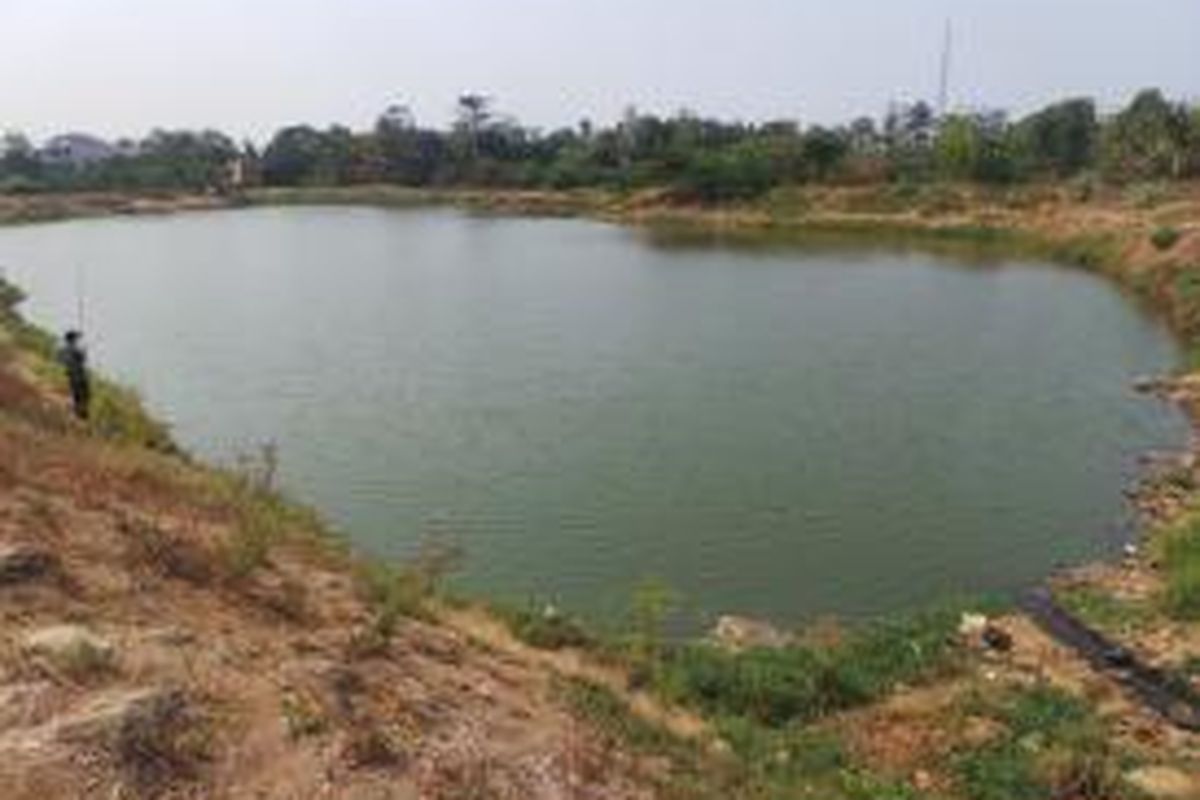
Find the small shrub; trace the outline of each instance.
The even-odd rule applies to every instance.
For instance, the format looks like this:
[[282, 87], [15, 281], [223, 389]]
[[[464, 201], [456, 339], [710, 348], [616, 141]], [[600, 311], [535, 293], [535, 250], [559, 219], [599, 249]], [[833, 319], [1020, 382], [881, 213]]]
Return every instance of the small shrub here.
[[304, 583], [291, 576], [271, 576], [272, 580], [260, 582], [248, 593], [248, 597], [288, 621], [298, 623], [308, 618], [310, 609], [307, 588]]
[[146, 411], [138, 393], [134, 390], [103, 379], [93, 378], [93, 394], [90, 411], [91, 428], [105, 438], [132, 444], [167, 453], [179, 452], [167, 426], [155, 419]]
[[352, 767], [360, 769], [369, 768], [383, 768], [397, 765], [401, 760], [401, 754], [391, 736], [374, 724], [356, 725], [351, 732], [343, 750], [343, 756]]
[[288, 693], [281, 698], [281, 713], [288, 736], [295, 740], [321, 734], [326, 730], [328, 722], [315, 703], [299, 695]]
[[893, 184], [889, 188], [888, 193], [895, 202], [903, 204], [911, 204], [920, 197], [922, 190], [922, 185], [914, 181], [902, 179]]
[[691, 644], [675, 647], [662, 657], [657, 676], [657, 688], [669, 698], [719, 716], [745, 717], [772, 728], [810, 720], [872, 701], [892, 691], [896, 684], [914, 682], [955, 669], [959, 652], [954, 635], [956, 616], [948, 610], [918, 615], [906, 620], [878, 623], [852, 633], [837, 647], [821, 648], [794, 646], [778, 649], [753, 649], [734, 654], [709, 645]]
[[685, 645], [668, 654], [661, 667], [657, 681], [659, 691], [674, 701], [690, 705], [714, 716], [745, 717], [763, 725], [778, 727], [792, 721], [812, 719], [832, 709], [828, 697], [832, 674], [820, 657], [813, 651], [798, 647], [781, 650], [755, 649], [733, 654], [708, 645]]
[[1160, 559], [1166, 574], [1166, 583], [1164, 599], [1168, 613], [1177, 618], [1188, 620], [1200, 619], [1200, 520], [1191, 518], [1160, 536]]
[[1181, 237], [1180, 230], [1170, 226], [1160, 226], [1153, 231], [1150, 237], [1150, 241], [1155, 248], [1160, 251], [1167, 251], [1174, 247]]
[[1133, 186], [1127, 190], [1125, 200], [1130, 204], [1140, 209], [1152, 209], [1163, 203], [1167, 199], [1168, 193], [1166, 187], [1160, 183], [1141, 183]]
[[1172, 287], [1177, 298], [1186, 303], [1190, 304], [1200, 300], [1200, 268], [1193, 267], [1179, 271], [1172, 280]]
[[371, 622], [367, 629], [358, 633], [351, 643], [351, 649], [361, 655], [375, 654], [386, 649], [401, 618], [427, 616], [426, 601], [438, 593], [445, 578], [460, 567], [463, 557], [461, 549], [450, 543], [434, 539], [426, 539], [413, 557], [397, 566], [381, 563], [369, 563], [359, 573], [360, 588], [373, 613]]
[[259, 445], [255, 453], [241, 453], [235, 457], [235, 474], [253, 491], [268, 495], [275, 492], [279, 461], [278, 446], [275, 441], [268, 441]]
[[1068, 189], [1071, 199], [1079, 203], [1087, 203], [1094, 199], [1098, 193], [1099, 187], [1099, 179], [1094, 173], [1082, 173], [1069, 180]]
[[553, 607], [548, 606], [540, 610], [532, 608], [497, 608], [496, 612], [505, 623], [516, 638], [534, 647], [549, 650], [557, 650], [567, 648], [586, 648], [594, 643], [593, 638], [579, 621], [563, 614]]
[[81, 641], [63, 650], [54, 660], [55, 666], [73, 680], [81, 682], [95, 681], [112, 674], [116, 669], [115, 653], [111, 649], [95, 647], [86, 641]]
[[679, 604], [679, 597], [668, 585], [655, 579], [645, 579], [636, 587], [631, 598], [628, 616], [627, 646], [634, 664], [643, 668], [656, 663], [662, 651], [666, 621]]
[[1188, 655], [1180, 664], [1177, 671], [1188, 681], [1200, 679], [1200, 655]]
[[920, 793], [904, 783], [882, 778], [863, 770], [845, 770], [841, 777], [841, 789], [847, 800], [919, 800]]
[[275, 484], [278, 467], [278, 449], [272, 442], [261, 446], [256, 453], [236, 456], [234, 470], [221, 476], [217, 484], [218, 504], [232, 515], [231, 533], [223, 547], [224, 561], [229, 578], [235, 582], [242, 581], [268, 563], [272, 549], [292, 533], [310, 533], [314, 537], [309, 541], [320, 541], [323, 530], [319, 520], [308, 509], [290, 502], [276, 491]]
[[741, 717], [718, 718], [717, 727], [721, 737], [744, 763], [751, 765], [760, 776], [776, 783], [818, 780], [839, 776], [851, 763], [842, 742], [831, 732], [812, 728], [773, 730]]
[[1048, 797], [1070, 797], [1085, 800], [1105, 800], [1122, 797], [1121, 760], [1113, 750], [1102, 726], [1084, 701], [1046, 684], [1012, 692], [989, 711], [1009, 729], [1004, 737], [978, 750], [960, 754], [954, 764], [961, 785], [970, 800], [1037, 800]]
[[878, 622], [851, 636], [843, 647], [835, 650], [836, 664], [842, 683], [856, 688], [849, 696], [878, 697], [891, 691], [897, 683], [906, 683], [953, 671], [958, 665], [959, 650], [955, 634], [959, 615], [954, 609], [938, 609], [899, 619]]
[[1040, 685], [1018, 693], [1015, 699], [1002, 713], [1005, 723], [1009, 725], [1015, 735], [1019, 737], [1031, 734], [1050, 736], [1060, 736], [1086, 723], [1090, 718], [1090, 713], [1085, 703], [1071, 695], [1047, 685]]
[[351, 650], [360, 655], [373, 655], [385, 651], [393, 636], [401, 618], [424, 616], [424, 590], [410, 571], [385, 564], [370, 564], [360, 572], [360, 585], [372, 612], [371, 620], [367, 628], [357, 633], [351, 643]]
[[966, 211], [966, 200], [961, 191], [951, 185], [939, 183], [925, 185], [921, 191], [918, 203], [918, 212], [924, 216], [937, 216]]
[[230, 578], [235, 582], [242, 581], [267, 564], [272, 548], [283, 535], [278, 519], [271, 509], [250, 496], [242, 495], [234, 506], [236, 516], [234, 524], [223, 550], [225, 564]]
[[956, 764], [956, 772], [967, 797], [973, 800], [1044, 800], [1044, 789], [1035, 778], [1032, 760], [1028, 751], [1013, 741], [1006, 741], [1001, 744], [989, 746], [960, 758]]
[[660, 752], [678, 749], [682, 744], [666, 731], [649, 723], [637, 716], [623, 700], [606, 687], [582, 679], [570, 678], [563, 681], [559, 688], [561, 698], [568, 711], [610, 738], [642, 751]]
[[181, 780], [196, 779], [200, 764], [212, 760], [214, 748], [214, 730], [211, 720], [189, 704], [182, 692], [164, 692], [146, 712], [120, 727], [111, 743], [118, 764], [133, 784], [135, 797], [157, 797], [164, 788]]
[[1114, 238], [1106, 234], [1089, 234], [1075, 237], [1050, 249], [1051, 256], [1065, 262], [1090, 269], [1099, 269], [1108, 265], [1113, 261], [1117, 248]]
[[812, 208], [813, 202], [809, 193], [803, 187], [789, 186], [774, 188], [768, 195], [767, 206], [773, 213], [784, 215], [797, 215], [806, 213]]
[[778, 183], [778, 177], [773, 170], [770, 159], [766, 153], [751, 147], [739, 146], [716, 152], [700, 152], [688, 158], [673, 185], [673, 192], [679, 199], [713, 203], [758, 198], [770, 191]]
[[1082, 800], [1109, 800], [1122, 797], [1123, 780], [1120, 760], [1116, 757], [1107, 741], [1099, 737], [1095, 737], [1076, 742], [1051, 746], [1035, 760], [1035, 773], [1042, 784], [1051, 788], [1052, 796], [1078, 798]]
[[118, 520], [118, 530], [127, 537], [126, 559], [130, 565], [164, 577], [182, 580], [197, 585], [207, 585], [213, 578], [212, 557], [198, 546], [180, 537], [174, 536], [150, 519], [125, 515]]

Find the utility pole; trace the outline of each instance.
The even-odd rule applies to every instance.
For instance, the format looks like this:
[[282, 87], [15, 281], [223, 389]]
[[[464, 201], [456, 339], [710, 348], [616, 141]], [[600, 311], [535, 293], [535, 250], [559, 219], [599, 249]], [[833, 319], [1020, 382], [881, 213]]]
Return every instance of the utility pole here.
[[948, 110], [949, 91], [953, 38], [951, 21], [948, 17], [945, 23], [943, 44], [940, 67], [940, 75], [938, 109], [939, 119], [945, 118]]

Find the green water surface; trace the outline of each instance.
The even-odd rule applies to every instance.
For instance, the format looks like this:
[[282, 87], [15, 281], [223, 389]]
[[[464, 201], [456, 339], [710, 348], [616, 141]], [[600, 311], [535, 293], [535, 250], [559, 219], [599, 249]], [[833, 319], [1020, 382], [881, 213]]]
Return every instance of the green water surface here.
[[318, 507], [367, 552], [399, 556], [427, 533], [451, 537], [468, 553], [464, 585], [513, 600], [535, 598], [602, 615], [619, 606], [638, 579], [652, 575], [670, 583], [706, 614], [733, 611], [791, 622], [825, 613], [864, 614], [902, 609], [950, 593], [1013, 589], [1042, 577], [1056, 565], [1106, 555], [1128, 535], [1122, 490], [1137, 473], [1139, 455], [1183, 443], [1186, 429], [1177, 412], [1131, 390], [1134, 377], [1169, 370], [1180, 355], [1166, 329], [1111, 285], [1084, 272], [1052, 266], [874, 248], [684, 240], [585, 221], [485, 218], [438, 210], [287, 208], [64, 223], [0, 230], [0, 265], [32, 294], [27, 310], [36, 321], [59, 329], [74, 319], [80, 284], [95, 361], [143, 390], [153, 410], [172, 421], [180, 441], [200, 455], [226, 460], [266, 439], [278, 442], [285, 487]]

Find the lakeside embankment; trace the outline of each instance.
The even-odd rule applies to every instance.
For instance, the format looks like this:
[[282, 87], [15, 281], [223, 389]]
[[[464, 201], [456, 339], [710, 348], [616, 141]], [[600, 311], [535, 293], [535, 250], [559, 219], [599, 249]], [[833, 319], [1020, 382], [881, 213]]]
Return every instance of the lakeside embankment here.
[[[171, 793], [201, 788], [219, 797], [257, 791], [335, 796], [387, 786], [445, 796], [479, 785], [483, 796], [560, 796], [579, 781], [602, 796], [759, 797], [785, 787], [805, 797], [1125, 796], [1131, 784], [1185, 774], [1197, 765], [1197, 741], [1133, 706], [1112, 683], [1051, 643], [1018, 615], [998, 623], [1014, 640], [1008, 651], [980, 650], [951, 641], [956, 613], [857, 634], [821, 627], [802, 633], [788, 649], [730, 653], [703, 646], [668, 647], [656, 636], [656, 597], [641, 598], [639, 619], [620, 643], [553, 650], [589, 639], [564, 620], [519, 613], [510, 615], [513, 631], [548, 650], [528, 647], [480, 611], [453, 609], [426, 598], [438, 559], [395, 574], [365, 569], [322, 541], [315, 522], [270, 492], [268, 465], [242, 476], [224, 475], [165, 454], [152, 425], [122, 397], [87, 430], [70, 422], [44, 339], [10, 314], [5, 320], [0, 476], [6, 487], [3, 542], [18, 549], [6, 591], [4, 685], [23, 711], [0, 729], [6, 767], [30, 794], [71, 796], [71, 779]], [[620, 221], [690, 223], [728, 231], [775, 226], [863, 232], [888, 230], [951, 238], [1010, 237], [1106, 270], [1164, 309], [1184, 335], [1190, 335], [1190, 274], [1198, 267], [1195, 192], [1178, 189], [1151, 209], [1124, 197], [1069, 208], [1061, 198], [1025, 209], [973, 208], [954, 213], [842, 211], [826, 189], [801, 204], [807, 211], [752, 207], [723, 209], [677, 208], [650, 194], [630, 197], [472, 193], [346, 192], [251, 195], [250, 202], [453, 203], [499, 212], [587, 214]], [[1166, 601], [1164, 560], [1153, 547], [1144, 558], [1081, 572], [1064, 583], [1063, 593], [1082, 613], [1129, 642], [1153, 662], [1186, 673], [1197, 650], [1197, 628]], [[1195, 460], [1173, 463], [1142, 497], [1149, 517], [1186, 527]], [[102, 641], [82, 645], [78, 630], [64, 652], [38, 642], [63, 620], [85, 626]], [[1189, 378], [1168, 387], [1195, 408]], [[61, 767], [82, 757], [91, 768], [69, 776]], [[1164, 227], [1177, 232], [1169, 247], [1152, 241]], [[82, 206], [97, 214], [111, 206], [93, 198]], [[175, 210], [170, 200], [159, 200], [154, 212]]]

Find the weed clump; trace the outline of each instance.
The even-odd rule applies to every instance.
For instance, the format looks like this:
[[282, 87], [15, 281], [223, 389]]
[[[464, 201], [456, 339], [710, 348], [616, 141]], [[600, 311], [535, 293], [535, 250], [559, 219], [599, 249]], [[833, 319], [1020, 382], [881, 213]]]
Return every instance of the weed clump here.
[[1200, 519], [1190, 517], [1160, 537], [1160, 561], [1165, 572], [1166, 582], [1163, 598], [1168, 613], [1177, 618], [1187, 620], [1200, 619]]
[[1049, 254], [1056, 259], [1088, 269], [1100, 269], [1110, 266], [1116, 258], [1118, 250], [1118, 240], [1111, 234], [1085, 234], [1049, 247]]
[[1056, 597], [1063, 606], [1092, 626], [1116, 636], [1128, 636], [1136, 632], [1150, 620], [1153, 611], [1147, 605], [1115, 597], [1110, 593], [1088, 585], [1082, 585], [1056, 591]]
[[400, 764], [404, 758], [402, 752], [398, 747], [393, 737], [376, 725], [368, 724], [357, 726], [351, 732], [342, 752], [343, 756], [351, 767], [358, 769], [391, 767]]
[[351, 643], [351, 650], [359, 655], [373, 655], [386, 650], [401, 618], [423, 618], [428, 616], [427, 602], [438, 594], [445, 579], [460, 567], [463, 557], [461, 549], [450, 543], [435, 539], [426, 539], [411, 558], [398, 565], [371, 563], [364, 566], [359, 572], [359, 586], [364, 598], [372, 610], [372, 618], [366, 629], [357, 633]]
[[144, 697], [114, 731], [110, 745], [119, 765], [137, 790], [136, 796], [156, 797], [166, 793], [168, 787], [181, 781], [191, 781], [198, 777], [200, 766], [212, 759], [214, 731], [211, 719], [191, 704], [181, 691], [169, 690]]
[[640, 753], [665, 756], [672, 769], [669, 773], [657, 773], [660, 797], [694, 800], [724, 800], [731, 798], [817, 797], [829, 800], [915, 800], [919, 795], [903, 783], [888, 780], [856, 765], [836, 735], [830, 731], [794, 726], [767, 728], [745, 718], [722, 717], [714, 720], [719, 739], [712, 742], [682, 739], [636, 715], [627, 703], [607, 688], [584, 680], [570, 679], [559, 685], [560, 697], [569, 711], [606, 737]]
[[541, 608], [531, 607], [494, 607], [494, 611], [505, 623], [512, 634], [522, 642], [544, 650], [559, 650], [569, 648], [588, 648], [596, 643], [595, 638], [578, 620], [561, 612], [553, 606], [548, 605]]
[[170, 533], [152, 519], [125, 514], [118, 521], [118, 529], [126, 537], [125, 559], [131, 567], [164, 577], [181, 580], [196, 585], [207, 585], [213, 580], [213, 571], [211, 554], [204, 552], [201, 547], [186, 538]]
[[958, 754], [954, 766], [957, 778], [966, 796], [972, 800], [1039, 800], [1046, 797], [1070, 797], [1091, 800], [1123, 797], [1120, 759], [1109, 743], [1102, 725], [1083, 701], [1047, 684], [1014, 691], [985, 710], [1004, 724], [1006, 735], [979, 749]]
[[631, 598], [627, 621], [628, 629], [624, 644], [635, 668], [654, 669], [662, 659], [666, 649], [664, 645], [664, 633], [667, 619], [678, 607], [680, 598], [669, 586], [655, 579], [645, 579], [635, 588]]
[[117, 668], [115, 653], [111, 648], [98, 647], [86, 640], [81, 640], [62, 650], [57, 656], [55, 662], [57, 667], [67, 676], [73, 680], [80, 682], [94, 681], [114, 673]]
[[229, 580], [234, 583], [242, 582], [268, 563], [272, 549], [287, 536], [289, 529], [307, 521], [300, 518], [298, 510], [277, 493], [275, 485], [278, 468], [278, 453], [274, 443], [265, 443], [254, 454], [241, 454], [236, 461], [236, 469], [221, 482], [222, 504], [232, 516], [231, 534], [222, 547], [223, 564]]
[[1156, 208], [1168, 199], [1169, 193], [1166, 185], [1158, 182], [1146, 182], [1133, 185], [1126, 192], [1125, 201], [1134, 207], [1140, 209], [1148, 210]]
[[328, 726], [328, 721], [319, 708], [314, 702], [298, 694], [289, 693], [282, 696], [280, 704], [282, 718], [289, 738], [296, 740], [318, 735], [324, 732]]
[[236, 515], [236, 521], [223, 551], [225, 565], [232, 581], [236, 582], [244, 580], [268, 562], [271, 548], [283, 536], [277, 518], [268, 506], [249, 496], [238, 496], [233, 507]]
[[155, 419], [147, 412], [139, 395], [135, 390], [103, 379], [95, 379], [91, 407], [91, 428], [103, 437], [123, 443], [136, 445], [160, 452], [174, 454], [179, 452], [167, 426]]
[[899, 684], [920, 681], [954, 669], [959, 651], [954, 635], [956, 617], [949, 612], [932, 612], [904, 621], [878, 623], [848, 636], [839, 646], [818, 649], [799, 645], [778, 649], [753, 649], [734, 654], [706, 644], [686, 644], [668, 651], [657, 671], [657, 687], [666, 697], [720, 717], [741, 717], [772, 728], [805, 722], [879, 699]]
[[1160, 226], [1153, 231], [1150, 237], [1151, 244], [1159, 251], [1164, 252], [1172, 249], [1182, 236], [1178, 229], [1171, 226]]

